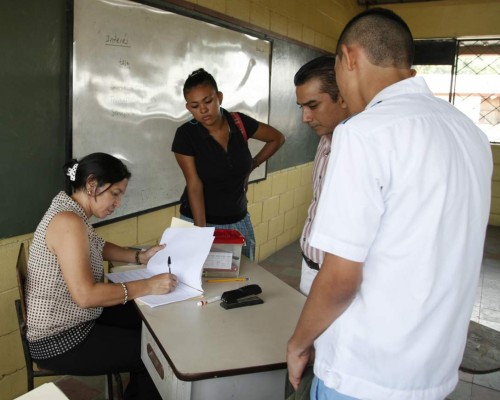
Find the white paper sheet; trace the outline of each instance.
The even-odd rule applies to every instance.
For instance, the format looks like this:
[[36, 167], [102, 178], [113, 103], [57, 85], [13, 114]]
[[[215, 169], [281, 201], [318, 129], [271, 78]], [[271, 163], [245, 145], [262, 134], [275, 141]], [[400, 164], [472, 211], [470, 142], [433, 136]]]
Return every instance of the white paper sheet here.
[[170, 272], [178, 277], [178, 285], [175, 291], [162, 295], [151, 295], [138, 298], [138, 300], [153, 307], [180, 301], [203, 295], [202, 280], [202, 273], [203, 265], [208, 255], [214, 239], [214, 227], [196, 227], [184, 228], [166, 228], [160, 243], [166, 243], [167, 247], [157, 253], [150, 259], [146, 268], [127, 271], [110, 273], [106, 275], [111, 282], [128, 282], [148, 278], [157, 274], [168, 272], [168, 258], [171, 258]]
[[153, 295], [143, 296], [137, 299], [138, 301], [148, 305], [151, 307], [155, 307], [176, 302], [182, 301], [193, 298], [203, 296], [203, 292], [180, 283], [173, 292], [166, 295]]
[[178, 227], [193, 227], [194, 225], [194, 223], [184, 220], [181, 219], [176, 217], [172, 217], [170, 226], [171, 228]]
[[168, 228], [163, 234], [160, 243], [162, 244], [166, 243], [167, 247], [163, 250], [155, 254], [148, 262], [147, 269], [155, 274], [168, 272], [168, 259], [170, 256], [171, 262], [171, 272], [176, 275], [179, 281], [198, 290], [202, 291], [202, 269], [205, 261], [210, 251], [214, 238], [214, 227], [196, 227], [188, 228], [182, 227], [180, 228]]
[[[161, 295], [153, 295], [143, 296], [137, 299], [138, 301], [148, 305], [151, 307], [156, 307], [158, 306], [186, 300], [194, 297], [198, 297], [203, 295], [202, 291], [193, 288], [181, 283], [180, 282], [174, 292]], [[145, 268], [140, 269], [107, 274], [108, 279], [114, 282], [128, 282], [137, 280], [150, 278], [153, 274]]]

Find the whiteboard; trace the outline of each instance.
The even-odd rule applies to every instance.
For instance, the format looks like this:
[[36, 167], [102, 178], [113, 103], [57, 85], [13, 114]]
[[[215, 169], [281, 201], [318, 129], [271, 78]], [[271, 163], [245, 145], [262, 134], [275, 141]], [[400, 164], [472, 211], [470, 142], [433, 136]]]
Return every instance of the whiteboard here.
[[[121, 206], [108, 220], [173, 204], [179, 200], [186, 183], [171, 148], [176, 129], [192, 117], [185, 107], [182, 88], [187, 76], [197, 68], [204, 68], [214, 76], [224, 96], [223, 107], [231, 111], [239, 111], [268, 124], [271, 42], [259, 38], [199, 20], [131, 1], [119, 0], [74, 0], [74, 15], [72, 69], [72, 154], [75, 159], [94, 152], [107, 152], [123, 160], [133, 174]], [[252, 173], [251, 180], [264, 179], [267, 172], [264, 163]], [[263, 144], [255, 140], [248, 140], [252, 154], [256, 154]]]

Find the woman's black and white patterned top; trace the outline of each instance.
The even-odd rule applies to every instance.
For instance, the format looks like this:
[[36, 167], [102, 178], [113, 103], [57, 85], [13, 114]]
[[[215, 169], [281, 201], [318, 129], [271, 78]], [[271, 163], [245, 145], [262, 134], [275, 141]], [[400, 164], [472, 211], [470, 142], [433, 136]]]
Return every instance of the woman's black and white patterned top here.
[[53, 200], [51, 205], [35, 231], [34, 238], [30, 248], [26, 286], [27, 314], [28, 325], [27, 334], [31, 354], [34, 359], [45, 359], [59, 355], [73, 348], [84, 340], [94, 325], [96, 320], [102, 312], [102, 307], [83, 309], [74, 302], [69, 292], [60, 269], [57, 258], [47, 247], [45, 239], [48, 226], [54, 216], [61, 212], [70, 211], [80, 216], [86, 225], [90, 247], [90, 262], [95, 282], [102, 281], [104, 272], [102, 253], [105, 241], [97, 235], [94, 229], [89, 222], [81, 206], [62, 191]]

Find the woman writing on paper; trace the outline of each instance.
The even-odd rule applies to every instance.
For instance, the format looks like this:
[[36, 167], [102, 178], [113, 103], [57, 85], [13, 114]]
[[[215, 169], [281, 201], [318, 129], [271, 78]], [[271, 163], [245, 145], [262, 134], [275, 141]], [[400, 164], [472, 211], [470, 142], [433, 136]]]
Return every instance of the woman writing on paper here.
[[[245, 245], [242, 250], [243, 254], [254, 260], [255, 239], [253, 229], [247, 209], [246, 190], [250, 173], [274, 154], [285, 141], [284, 135], [274, 128], [241, 113], [230, 113], [221, 107], [223, 95], [219, 90], [213, 76], [203, 69], [198, 69], [188, 76], [183, 88], [183, 92], [186, 102], [186, 107], [192, 115], [193, 119], [178, 128], [171, 148], [186, 180], [186, 188], [181, 198], [181, 218], [191, 221], [198, 226], [212, 226], [225, 229], [236, 229], [245, 236]], [[266, 143], [252, 159], [247, 142], [249, 137]]]
[[127, 168], [119, 159], [104, 153], [93, 153], [78, 161], [72, 160], [63, 167], [74, 191], [70, 197], [62, 191], [55, 197], [36, 230], [30, 249], [26, 287], [27, 315], [28, 324], [27, 335], [32, 356], [40, 367], [75, 375], [98, 375], [113, 372], [130, 372], [130, 382], [125, 393], [125, 399], [160, 399], [159, 395], [141, 360], [140, 352], [141, 336], [141, 319], [129, 300], [145, 295], [168, 293], [176, 288], [176, 276], [166, 273], [147, 279], [124, 283], [103, 283], [103, 260], [146, 264], [152, 256], [166, 246], [154, 246], [142, 252], [121, 247], [105, 241], [97, 235], [88, 218], [93, 216], [100, 218], [106, 217], [119, 207], [131, 175]]

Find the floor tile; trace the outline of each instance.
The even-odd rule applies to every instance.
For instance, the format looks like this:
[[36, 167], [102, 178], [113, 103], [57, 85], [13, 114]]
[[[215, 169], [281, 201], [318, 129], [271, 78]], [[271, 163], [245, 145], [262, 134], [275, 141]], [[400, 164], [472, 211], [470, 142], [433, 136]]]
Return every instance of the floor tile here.
[[473, 383], [477, 385], [478, 385], [499, 391], [498, 396], [499, 400], [500, 398], [500, 371], [494, 373], [479, 375], [474, 375], [473, 378]]
[[456, 388], [455, 389], [446, 399], [447, 400], [470, 400], [472, 391], [472, 383], [469, 382], [459, 381]]
[[473, 381], [474, 375], [472, 374], [461, 371], [459, 371], [459, 377], [460, 381], [472, 383]]
[[102, 385], [103, 385], [101, 390], [93, 387], [93, 377], [85, 377], [85, 379], [81, 379], [76, 377], [67, 376], [58, 380], [57, 380], [56, 384], [70, 400], [100, 400], [104, 389], [104, 377], [102, 380]]
[[477, 385], [472, 385], [472, 388], [470, 400], [499, 400], [500, 398], [500, 394], [498, 391], [487, 388]]

